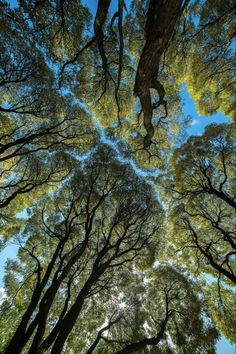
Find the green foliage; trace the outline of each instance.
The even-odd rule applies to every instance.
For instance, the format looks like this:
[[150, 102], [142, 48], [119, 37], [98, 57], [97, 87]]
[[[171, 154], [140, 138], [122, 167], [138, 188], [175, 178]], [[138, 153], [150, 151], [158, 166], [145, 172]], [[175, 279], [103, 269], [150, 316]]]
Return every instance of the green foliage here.
[[[163, 196], [170, 207], [168, 211], [169, 255], [174, 256], [175, 261], [180, 261], [190, 271], [197, 276], [201, 275], [210, 281], [218, 279], [219, 284], [216, 283], [205, 287], [202, 291], [207, 294], [206, 296], [209, 302], [213, 317], [219, 329], [233, 341], [234, 322], [226, 320], [230, 312], [236, 308], [232, 302], [233, 288], [235, 281], [235, 230], [234, 226], [235, 182], [235, 138], [233, 128], [229, 125], [212, 125], [207, 128], [202, 137], [192, 137], [181, 147], [174, 152], [173, 157], [171, 174], [162, 180], [165, 190]], [[220, 292], [222, 292], [222, 298], [219, 300]], [[218, 305], [223, 301], [222, 306]]]
[[216, 325], [216, 328], [228, 339], [234, 344], [236, 340], [235, 335], [235, 331], [234, 329], [236, 324], [235, 317], [236, 312], [235, 301], [235, 293], [233, 289], [218, 287], [216, 283], [206, 288], [206, 298], [209, 305], [212, 316]]
[[[170, 48], [170, 59], [176, 63], [172, 66], [172, 71], [178, 82], [185, 82], [188, 90], [196, 105], [201, 115], [211, 115], [217, 111], [221, 112], [235, 121], [235, 81], [234, 79], [235, 73], [234, 32], [235, 21], [234, 4], [231, 0], [227, 1], [218, 1], [206, 0], [203, 6], [200, 1], [194, 1], [186, 13], [184, 23], [180, 27], [172, 48]], [[175, 43], [180, 43], [177, 49]], [[180, 65], [184, 62], [184, 65]]]
[[[124, 317], [118, 324], [110, 329], [105, 338], [98, 353], [102, 353], [105, 350], [110, 353], [116, 352], [117, 344], [120, 348], [124, 347], [124, 343], [138, 342], [144, 338], [153, 338], [159, 330], [167, 312], [171, 313], [170, 318], [167, 325], [166, 332], [158, 346], [159, 353], [168, 353], [173, 351], [176, 353], [182, 353], [183, 351], [209, 353], [214, 353], [214, 341], [219, 337], [210, 319], [205, 308], [198, 297], [193, 287], [185, 276], [178, 271], [169, 266], [161, 265], [145, 272], [134, 272], [126, 273], [121, 295], [115, 297], [121, 300], [120, 306]], [[146, 353], [155, 353], [157, 347], [148, 346], [139, 352]], [[114, 342], [110, 351], [106, 344]]]
[[[105, 353], [134, 352], [134, 347], [142, 353], [214, 353], [218, 332], [235, 342], [233, 286], [236, 281], [235, 254], [235, 200], [236, 190], [235, 132], [232, 124], [213, 124], [207, 127], [203, 135], [184, 139], [188, 122], [182, 111], [181, 84], [185, 84], [201, 115], [211, 115], [218, 111], [234, 120], [235, 116], [235, 58], [233, 44], [235, 32], [235, 5], [231, 0], [177, 1], [152, 0], [148, 1], [133, 0], [130, 5], [118, 0], [116, 6], [109, 0], [98, 0], [96, 10], [81, 0], [19, 0], [15, 8], [6, 1], [0, 1], [0, 251], [11, 241], [20, 245], [17, 258], [6, 262], [4, 284], [5, 298], [0, 308], [1, 352], [11, 345], [5, 354], [52, 352]], [[140, 174], [133, 166], [137, 164]]]

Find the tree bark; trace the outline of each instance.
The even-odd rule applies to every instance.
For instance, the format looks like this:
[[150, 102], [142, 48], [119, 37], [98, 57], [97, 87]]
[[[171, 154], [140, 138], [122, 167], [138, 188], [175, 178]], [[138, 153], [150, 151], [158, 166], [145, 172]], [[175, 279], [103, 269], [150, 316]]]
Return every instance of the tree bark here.
[[145, 32], [146, 41], [139, 61], [135, 79], [134, 94], [139, 97], [144, 117], [144, 126], [147, 132], [147, 133], [144, 139], [144, 147], [150, 147], [154, 133], [154, 127], [152, 123], [153, 107], [150, 91], [151, 88], [156, 89], [159, 97], [159, 104], [165, 105], [164, 97], [165, 93], [164, 87], [158, 80], [159, 67], [162, 54], [167, 49], [170, 42], [177, 22], [183, 10], [186, 5], [186, 1], [180, 0], [150, 0], [147, 16]]
[[105, 269], [102, 271], [93, 271], [83, 287], [77, 297], [75, 302], [65, 316], [62, 321], [58, 325], [57, 331], [55, 334], [55, 341], [50, 354], [59, 354], [62, 352], [64, 344], [71, 331], [72, 330], [77, 319], [82, 309], [85, 300], [92, 286], [99, 278]]
[[128, 345], [124, 348], [116, 352], [115, 354], [131, 354], [131, 353], [139, 351], [143, 349], [147, 346], [156, 346], [160, 342], [163, 337], [167, 323], [169, 319], [169, 316], [167, 316], [161, 327], [161, 329], [155, 337], [149, 338], [145, 338], [136, 343], [132, 343]]
[[46, 285], [51, 273], [59, 252], [61, 245], [60, 243], [57, 247], [52, 259], [48, 266], [44, 276], [41, 282], [34, 292], [32, 296], [31, 301], [28, 307], [23, 316], [21, 321], [16, 330], [7, 348], [6, 349], [5, 354], [16, 354], [20, 353], [32, 334], [34, 332], [26, 334], [26, 330], [31, 317], [38, 304], [42, 292]]

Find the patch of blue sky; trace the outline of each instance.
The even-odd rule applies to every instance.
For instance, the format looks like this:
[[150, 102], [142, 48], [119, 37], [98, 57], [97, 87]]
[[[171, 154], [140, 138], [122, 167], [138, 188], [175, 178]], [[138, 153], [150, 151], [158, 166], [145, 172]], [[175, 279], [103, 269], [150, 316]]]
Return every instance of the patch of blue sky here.
[[182, 89], [181, 93], [180, 93], [183, 104], [183, 111], [186, 116], [188, 115], [191, 116], [192, 120], [190, 126], [187, 130], [188, 135], [201, 135], [204, 131], [207, 125], [211, 124], [212, 123], [229, 123], [230, 119], [224, 116], [222, 113], [218, 112], [211, 116], [201, 116], [198, 112], [194, 102], [191, 98], [186, 88], [186, 84], [182, 84]]
[[8, 2], [10, 6], [12, 8], [14, 8], [18, 6], [18, 0], [6, 0], [7, 4]]
[[12, 241], [7, 244], [0, 254], [0, 288], [2, 288], [4, 287], [3, 280], [5, 273], [5, 269], [6, 261], [9, 259], [15, 259], [17, 255], [19, 247], [19, 246], [16, 242]]
[[[98, 1], [94, 0], [83, 0], [82, 3], [89, 8], [91, 12], [93, 17], [95, 17], [97, 9], [97, 5]], [[110, 5], [109, 12], [113, 14], [114, 13], [118, 10], [118, 1], [116, 0], [112, 0]], [[131, 0], [126, 0], [125, 3], [125, 4], [128, 10], [129, 6], [130, 8]]]
[[218, 342], [217, 345], [217, 354], [236, 354], [236, 345], [232, 344], [228, 341], [227, 341], [225, 337], [222, 336]]
[[24, 210], [16, 214], [16, 218], [21, 219], [28, 219], [29, 217], [29, 213], [28, 215], [27, 209], [24, 209]]

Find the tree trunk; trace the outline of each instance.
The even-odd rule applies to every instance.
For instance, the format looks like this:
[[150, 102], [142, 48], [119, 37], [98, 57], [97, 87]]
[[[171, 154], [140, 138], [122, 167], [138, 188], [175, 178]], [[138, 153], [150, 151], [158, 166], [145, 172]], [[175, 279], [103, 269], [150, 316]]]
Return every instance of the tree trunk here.
[[154, 133], [154, 128], [152, 123], [153, 107], [150, 91], [151, 88], [155, 88], [159, 96], [159, 104], [164, 104], [164, 97], [165, 93], [164, 88], [158, 80], [158, 74], [161, 57], [165, 50], [167, 49], [174, 31], [177, 21], [181, 14], [186, 4], [183, 0], [150, 0], [147, 16], [145, 32], [146, 40], [138, 65], [135, 81], [134, 94], [139, 97], [144, 117], [144, 126], [147, 132], [147, 134], [144, 139], [144, 147], [150, 146]]

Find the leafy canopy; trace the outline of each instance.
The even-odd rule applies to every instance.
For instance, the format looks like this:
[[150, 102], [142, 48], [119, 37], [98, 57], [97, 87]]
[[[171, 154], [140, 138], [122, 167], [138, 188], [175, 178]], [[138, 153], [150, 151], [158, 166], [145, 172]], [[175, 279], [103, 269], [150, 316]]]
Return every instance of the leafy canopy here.
[[191, 122], [182, 112], [181, 89], [184, 82], [201, 115], [211, 115], [218, 111], [235, 121], [235, 58], [233, 44], [235, 33], [235, 6], [233, 1], [144, 0], [122, 1], [98, 0], [95, 9], [90, 3], [78, 0], [19, 0], [14, 7], [9, 1], [0, 1], [0, 249], [13, 241], [19, 246], [17, 258], [6, 262], [4, 284], [5, 296], [0, 308], [1, 350], [6, 353], [123, 353], [215, 353], [215, 342], [222, 333], [231, 341], [235, 341], [234, 301], [236, 240], [235, 231], [235, 132], [232, 124], [215, 124], [208, 126], [202, 136], [186, 137], [186, 130]]

